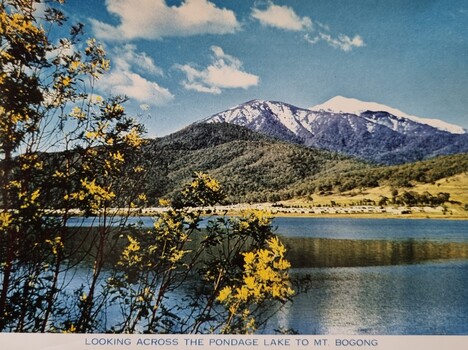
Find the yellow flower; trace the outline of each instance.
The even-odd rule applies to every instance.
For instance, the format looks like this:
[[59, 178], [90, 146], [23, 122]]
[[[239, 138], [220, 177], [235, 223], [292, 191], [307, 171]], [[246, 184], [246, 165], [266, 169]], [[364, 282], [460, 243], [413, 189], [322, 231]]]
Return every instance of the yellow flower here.
[[279, 270], [285, 270], [290, 268], [291, 266], [290, 262], [288, 260], [284, 259], [281, 258], [281, 259], [273, 264], [274, 268], [278, 269]]
[[85, 137], [89, 139], [97, 139], [99, 135], [99, 133], [93, 131], [89, 131], [85, 133]]
[[122, 253], [122, 257], [118, 264], [121, 265], [125, 265], [132, 266], [141, 263], [142, 259], [142, 257], [137, 253], [139, 252], [141, 248], [139, 242], [135, 239], [129, 235], [127, 235], [127, 239], [129, 240], [129, 243]]
[[64, 178], [65, 176], [65, 174], [63, 172], [56, 170], [52, 176], [55, 177], [60, 178]]
[[181, 260], [185, 253], [185, 251], [181, 250], [175, 250], [169, 258], [169, 260], [171, 263], [175, 263]]
[[70, 64], [70, 71], [75, 71], [80, 67], [81, 63], [80, 61], [72, 61]]
[[127, 237], [130, 243], [127, 247], [128, 250], [134, 252], [135, 252], [140, 250], [140, 246], [137, 240], [132, 238], [129, 234]]
[[165, 207], [171, 206], [170, 205], [170, 201], [166, 199], [160, 199], [159, 201], [159, 205]]
[[63, 333], [74, 333], [76, 332], [76, 328], [72, 323], [68, 329], [63, 331]]
[[262, 249], [257, 252], [258, 257], [259, 261], [265, 263], [269, 261], [270, 259], [270, 251], [266, 249]]
[[139, 173], [144, 171], [144, 167], [140, 166], [136, 166], [136, 168], [135, 166], [133, 170], [135, 173]]
[[275, 284], [275, 285], [272, 286], [272, 296], [275, 297], [280, 297], [282, 293], [281, 292], [281, 288], [280, 286]]
[[0, 228], [4, 229], [8, 227], [11, 223], [11, 214], [7, 212], [0, 212]]
[[37, 189], [31, 194], [30, 200], [33, 204], [34, 203], [36, 199], [40, 196], [40, 191], [41, 190]]
[[68, 77], [64, 77], [63, 76], [62, 81], [63, 86], [67, 86], [70, 85], [71, 82], [71, 78], [67, 76]]
[[96, 198], [94, 199], [110, 200], [115, 197], [115, 194], [107, 189], [97, 184], [96, 183], [94, 179], [90, 182], [86, 179], [83, 180], [81, 180], [81, 183], [84, 188], [87, 189], [89, 194], [94, 196]]
[[275, 275], [271, 268], [269, 267], [267, 267], [258, 271], [257, 270], [257, 274], [262, 281], [266, 281], [273, 280], [275, 276]]
[[247, 252], [242, 254], [244, 255], [244, 260], [245, 264], [249, 265], [253, 263], [256, 257], [256, 254], [252, 252]]
[[248, 289], [254, 289], [256, 285], [255, 278], [253, 276], [249, 276], [244, 278], [244, 282]]
[[232, 290], [231, 287], [227, 286], [220, 291], [220, 292], [217, 298], [218, 301], [223, 302], [232, 294]]
[[120, 151], [115, 152], [117, 153], [112, 153], [111, 155], [114, 160], [118, 162], [124, 162], [124, 158], [122, 154], [121, 155]]
[[125, 139], [128, 145], [129, 145], [132, 147], [136, 148], [140, 147], [144, 140], [141, 138], [139, 133], [136, 128], [132, 128], [129, 133], [125, 136]]
[[273, 237], [275, 238], [272, 238], [267, 242], [271, 250], [282, 257], [286, 251], [286, 249], [282, 243], [280, 241], [278, 237]]
[[80, 108], [78, 107], [74, 107], [70, 113], [70, 116], [77, 119], [82, 120], [86, 119], [86, 115], [84, 111]]
[[236, 295], [237, 298], [242, 301], [247, 301], [250, 293], [249, 292], [248, 288], [245, 286], [240, 287], [242, 288], [237, 288], [236, 291], [237, 292]]

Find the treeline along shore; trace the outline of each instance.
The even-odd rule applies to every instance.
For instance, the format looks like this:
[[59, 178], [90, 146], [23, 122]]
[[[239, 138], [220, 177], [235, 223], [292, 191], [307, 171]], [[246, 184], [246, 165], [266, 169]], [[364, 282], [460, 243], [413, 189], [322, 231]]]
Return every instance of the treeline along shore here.
[[[257, 210], [262, 211], [274, 217], [292, 216], [305, 217], [325, 217], [376, 218], [433, 218], [456, 219], [464, 219], [468, 220], [468, 211], [464, 210], [451, 209], [444, 206], [431, 207], [429, 206], [416, 206], [412, 207], [402, 206], [355, 205], [341, 206], [288, 205], [272, 203], [258, 203], [256, 204], [243, 204], [223, 205], [191, 208], [190, 211], [200, 211], [206, 215], [237, 215], [249, 210]], [[156, 216], [169, 210], [169, 207], [149, 207], [145, 208], [108, 208], [106, 213], [110, 216], [114, 215], [145, 216]], [[78, 209], [71, 209], [68, 214], [78, 216], [82, 216], [83, 212]], [[61, 214], [62, 210], [58, 209], [54, 210], [47, 210], [47, 214], [52, 216]]]

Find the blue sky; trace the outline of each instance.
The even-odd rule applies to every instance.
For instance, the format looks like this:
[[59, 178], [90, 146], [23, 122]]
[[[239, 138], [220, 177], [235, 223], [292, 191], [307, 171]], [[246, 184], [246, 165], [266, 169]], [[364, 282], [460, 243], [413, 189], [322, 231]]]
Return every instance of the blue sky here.
[[150, 136], [161, 136], [177, 130], [195, 121], [252, 99], [283, 101], [301, 107], [308, 107], [322, 103], [337, 95], [385, 104], [416, 116], [441, 119], [468, 128], [468, 0], [313, 0], [228, 0], [68, 0], [64, 8], [71, 20], [84, 22], [87, 33], [104, 43], [112, 63], [112, 70], [99, 84], [100, 93], [124, 94], [131, 98], [126, 108], [130, 113], [142, 115]]

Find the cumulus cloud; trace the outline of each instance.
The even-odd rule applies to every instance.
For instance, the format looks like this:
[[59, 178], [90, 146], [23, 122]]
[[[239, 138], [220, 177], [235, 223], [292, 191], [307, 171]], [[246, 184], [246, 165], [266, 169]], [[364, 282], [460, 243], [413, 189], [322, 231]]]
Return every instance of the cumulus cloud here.
[[255, 7], [252, 11], [252, 16], [258, 20], [264, 25], [275, 27], [282, 29], [294, 31], [299, 31], [312, 29], [312, 20], [308, 17], [300, 17], [295, 13], [293, 9], [287, 6], [279, 6], [274, 4], [270, 2], [268, 6], [265, 10], [261, 10]]
[[96, 20], [92, 20], [93, 29], [98, 38], [106, 40], [124, 40], [140, 38], [147, 39], [157, 39], [172, 36], [188, 36], [202, 34], [224, 34], [233, 33], [238, 30], [240, 26], [233, 11], [224, 8], [220, 8], [208, 0], [186, 0], [179, 6], [168, 6], [165, 0], [107, 0], [106, 5], [109, 12], [120, 18], [120, 24], [116, 26]]
[[137, 52], [136, 46], [132, 44], [127, 44], [120, 47], [115, 47], [112, 62], [118, 69], [123, 70], [129, 70], [133, 67], [138, 70], [142, 71], [146, 73], [157, 75], [163, 75], [162, 69], [156, 66], [153, 59], [143, 52]]
[[159, 105], [163, 105], [171, 101], [174, 97], [169, 90], [160, 86], [155, 82], [149, 80], [136, 73], [129, 71], [113, 71], [101, 80], [101, 87], [108, 90], [113, 94], [124, 95], [139, 102], [145, 102], [148, 104]]
[[211, 64], [207, 67], [201, 70], [196, 68], [191, 65], [177, 65], [176, 68], [185, 73], [186, 77], [182, 84], [187, 89], [205, 93], [220, 94], [223, 89], [228, 89], [241, 88], [246, 89], [252, 86], [257, 86], [259, 82], [259, 77], [255, 75], [246, 72], [242, 70], [242, 62], [237, 58], [225, 53], [221, 47], [213, 46], [211, 48], [213, 54]]
[[147, 54], [137, 52], [135, 45], [125, 45], [122, 47], [116, 47], [111, 53], [113, 67], [111, 71], [103, 76], [98, 82], [98, 88], [106, 92], [116, 95], [124, 95], [138, 102], [142, 105], [162, 105], [166, 104], [174, 99], [174, 95], [167, 89], [160, 86], [157, 82], [147, 79], [134, 70], [155, 74], [162, 75], [162, 71]]

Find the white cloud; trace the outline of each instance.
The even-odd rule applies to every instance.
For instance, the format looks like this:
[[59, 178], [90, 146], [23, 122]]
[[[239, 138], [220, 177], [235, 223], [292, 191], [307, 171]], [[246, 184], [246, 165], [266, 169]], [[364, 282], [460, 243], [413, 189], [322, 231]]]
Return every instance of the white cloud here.
[[114, 52], [112, 62], [118, 69], [123, 70], [129, 70], [133, 67], [143, 72], [158, 75], [163, 75], [162, 69], [156, 66], [152, 58], [142, 51], [142, 53], [136, 52], [136, 46], [132, 44], [127, 44], [123, 46], [114, 48]]
[[91, 20], [97, 38], [112, 40], [125, 40], [138, 38], [151, 39], [157, 39], [170, 36], [188, 36], [202, 34], [224, 34], [233, 33], [238, 30], [240, 26], [233, 11], [219, 7], [207, 0], [186, 0], [179, 6], [168, 6], [165, 0], [107, 0], [106, 3], [108, 11], [120, 18], [120, 24], [115, 26], [96, 20]]
[[45, 3], [39, 2], [40, 3], [33, 2], [32, 6], [33, 6], [34, 13], [37, 18], [43, 18], [45, 15], [47, 7]]
[[[358, 34], [352, 38], [343, 34], [339, 34], [335, 37], [328, 33], [331, 31], [330, 27], [326, 24], [311, 19], [310, 17], [300, 17], [291, 7], [275, 5], [272, 1], [268, 1], [268, 7], [263, 10], [256, 8], [252, 8], [252, 17], [260, 21], [262, 24], [286, 30], [295, 31], [305, 33], [304, 38], [308, 43], [313, 45], [321, 41], [325, 42], [332, 47], [348, 52], [355, 48], [366, 46], [363, 40]], [[317, 33], [312, 36], [309, 34], [315, 32]]]
[[142, 105], [162, 105], [166, 104], [174, 99], [174, 95], [167, 89], [160, 86], [157, 82], [149, 80], [134, 70], [148, 73], [162, 75], [162, 70], [155, 65], [153, 60], [145, 53], [136, 52], [136, 47], [133, 45], [125, 45], [122, 47], [116, 47], [111, 53], [111, 61], [114, 67], [109, 73], [102, 76], [98, 83], [98, 89], [114, 95], [124, 95], [138, 102]]
[[136, 73], [129, 71], [113, 71], [109, 74], [104, 76], [100, 81], [100, 88], [110, 92], [115, 95], [124, 95], [139, 102], [154, 105], [164, 105], [171, 101], [174, 97], [169, 90], [160, 86], [155, 82], [149, 80]]
[[338, 37], [333, 37], [329, 34], [321, 33], [314, 37], [315, 38], [310, 38], [308, 34], [305, 35], [305, 40], [311, 44], [315, 44], [320, 41], [324, 41], [333, 47], [341, 50], [347, 52], [351, 51], [355, 46], [356, 48], [365, 46], [363, 39], [359, 35], [355, 35], [352, 39], [348, 36], [343, 34], [339, 34]]
[[271, 1], [267, 9], [261, 10], [255, 7], [252, 11], [252, 16], [261, 22], [262, 24], [275, 27], [286, 30], [297, 31], [308, 30], [312, 29], [312, 20], [308, 17], [300, 17], [295, 13], [293, 9], [287, 6], [282, 6], [274, 5]]
[[190, 65], [177, 65], [176, 67], [186, 75], [186, 78], [183, 82], [183, 86], [187, 89], [205, 93], [220, 94], [223, 89], [228, 89], [241, 88], [246, 89], [252, 86], [257, 86], [259, 82], [259, 77], [255, 75], [246, 72], [242, 70], [242, 62], [235, 57], [224, 53], [223, 49], [217, 46], [212, 46], [211, 49], [213, 53], [212, 62], [206, 69], [199, 70]]

